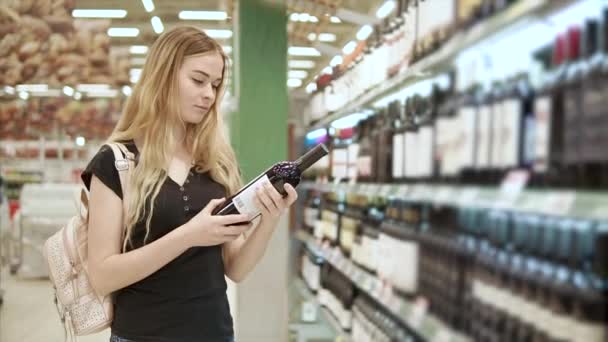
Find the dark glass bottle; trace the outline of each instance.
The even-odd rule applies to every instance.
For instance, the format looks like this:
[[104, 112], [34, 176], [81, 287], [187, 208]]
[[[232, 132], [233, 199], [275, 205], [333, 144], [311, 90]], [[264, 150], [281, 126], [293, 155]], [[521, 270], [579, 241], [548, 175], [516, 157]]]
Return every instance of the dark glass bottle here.
[[392, 177], [393, 181], [399, 181], [403, 180], [404, 176], [405, 155], [404, 150], [405, 146], [404, 113], [403, 106], [401, 101], [395, 101], [389, 104], [389, 109], [392, 114], [392, 121], [393, 125], [392, 136]]
[[[608, 126], [608, 121], [605, 109], [607, 104], [605, 88], [608, 70], [602, 70], [602, 64], [606, 58], [606, 52], [608, 48], [604, 45], [601, 52], [600, 47], [600, 36], [599, 23], [595, 20], [588, 20], [586, 24], [585, 37], [585, 56], [588, 62], [583, 74], [582, 107], [582, 128], [584, 133], [581, 143], [581, 157], [586, 165], [586, 171], [585, 177], [590, 188], [608, 187], [608, 176], [604, 174], [608, 171], [608, 155], [603, 147], [608, 141], [605, 137]], [[604, 12], [604, 27], [608, 18], [608, 8]]]
[[580, 153], [581, 120], [582, 110], [582, 77], [583, 73], [582, 66], [580, 62], [580, 42], [581, 30], [577, 27], [571, 27], [568, 31], [567, 35], [568, 59], [567, 74], [564, 87], [564, 158], [564, 162], [569, 169], [565, 176], [569, 176], [568, 183], [572, 186], [582, 185], [580, 181]]
[[264, 183], [268, 182], [280, 193], [284, 196], [288, 196], [284, 189], [284, 184], [288, 183], [295, 187], [299, 184], [302, 172], [310, 167], [320, 159], [328, 154], [328, 149], [323, 144], [319, 144], [295, 161], [286, 161], [275, 164], [244, 187], [235, 194], [226, 199], [224, 203], [220, 205], [213, 211], [213, 215], [227, 215], [245, 213], [254, 214], [256, 218], [260, 213], [254, 203], [255, 193], [256, 189]]

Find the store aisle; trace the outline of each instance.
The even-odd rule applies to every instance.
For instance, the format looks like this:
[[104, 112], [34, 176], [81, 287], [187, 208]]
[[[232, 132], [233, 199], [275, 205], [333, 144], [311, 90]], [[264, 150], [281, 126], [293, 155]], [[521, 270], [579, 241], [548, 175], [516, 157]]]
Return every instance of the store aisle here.
[[[4, 302], [0, 309], [0, 342], [59, 342], [64, 341], [64, 331], [55, 308], [52, 297], [52, 289], [48, 280], [24, 280], [13, 277], [6, 272], [2, 276], [2, 288], [4, 292]], [[79, 338], [79, 342], [107, 342], [111, 331], [107, 330], [94, 335]]]

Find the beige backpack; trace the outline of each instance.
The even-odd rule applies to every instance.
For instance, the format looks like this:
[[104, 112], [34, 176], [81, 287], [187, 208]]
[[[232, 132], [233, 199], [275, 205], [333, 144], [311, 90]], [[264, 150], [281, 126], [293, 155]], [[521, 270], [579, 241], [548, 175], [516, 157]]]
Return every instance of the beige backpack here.
[[[113, 318], [113, 304], [111, 295], [105, 296], [98, 296], [90, 284], [87, 265], [88, 239], [88, 193], [84, 187], [81, 191], [81, 198], [80, 213], [69, 220], [67, 224], [45, 242], [43, 252], [49, 267], [49, 275], [55, 291], [55, 302], [66, 333], [66, 339], [75, 340], [75, 336], [91, 334], [105, 329], [110, 326]], [[127, 212], [126, 199], [128, 192], [129, 177], [134, 164], [134, 156], [125, 146], [119, 143], [109, 143], [115, 157], [115, 166], [119, 173], [123, 197], [123, 223], [125, 213]]]

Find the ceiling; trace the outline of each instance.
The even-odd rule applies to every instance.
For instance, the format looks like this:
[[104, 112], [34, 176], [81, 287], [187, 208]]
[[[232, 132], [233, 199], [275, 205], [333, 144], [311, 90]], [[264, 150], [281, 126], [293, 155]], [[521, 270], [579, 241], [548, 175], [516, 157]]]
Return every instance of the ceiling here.
[[[314, 66], [310, 68], [293, 68], [299, 70], [306, 71], [306, 76], [300, 75], [302, 82], [302, 89], [327, 66], [336, 53], [340, 53], [343, 46], [349, 41], [354, 39], [358, 30], [363, 24], [349, 22], [349, 15], [342, 15], [354, 12], [367, 15], [372, 19], [375, 11], [385, 0], [286, 0], [289, 18], [287, 27], [290, 46], [315, 47], [322, 52], [320, 56], [307, 57], [289, 56], [289, 60], [306, 60], [314, 62]], [[151, 24], [151, 17], [158, 16], [161, 20], [166, 31], [177, 25], [191, 24], [204, 29], [232, 29], [232, 14], [237, 0], [152, 0], [155, 8], [152, 12], [147, 12], [141, 0], [76, 0], [76, 9], [123, 9], [128, 12], [125, 18], [112, 19], [112, 27], [128, 27], [140, 29], [138, 37], [111, 37], [112, 48], [124, 48], [136, 45], [150, 45], [158, 35], [154, 31]], [[228, 19], [221, 21], [195, 20], [179, 20], [178, 13], [183, 10], [192, 10], [223, 11], [227, 13]], [[309, 40], [312, 32], [322, 39], [335, 35], [335, 41], [327, 41]], [[294, 17], [293, 13], [309, 13], [308, 21], [304, 22]], [[225, 46], [231, 46], [232, 38], [219, 40]], [[340, 21], [330, 19], [337, 15], [342, 17]]]

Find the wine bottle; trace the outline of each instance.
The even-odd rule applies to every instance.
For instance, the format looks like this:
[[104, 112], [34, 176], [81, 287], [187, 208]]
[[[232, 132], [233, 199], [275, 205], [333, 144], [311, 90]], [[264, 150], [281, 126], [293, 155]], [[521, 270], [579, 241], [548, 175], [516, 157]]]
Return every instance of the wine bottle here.
[[286, 182], [295, 187], [299, 184], [302, 172], [306, 170], [320, 159], [328, 154], [328, 148], [323, 144], [319, 144], [295, 161], [285, 161], [277, 163], [246, 185], [235, 194], [230, 197], [213, 211], [212, 215], [223, 215], [242, 214], [246, 213], [253, 214], [255, 218], [261, 214], [259, 210], [254, 203], [255, 193], [256, 189], [266, 183], [270, 183], [283, 197], [288, 196], [283, 187]]

